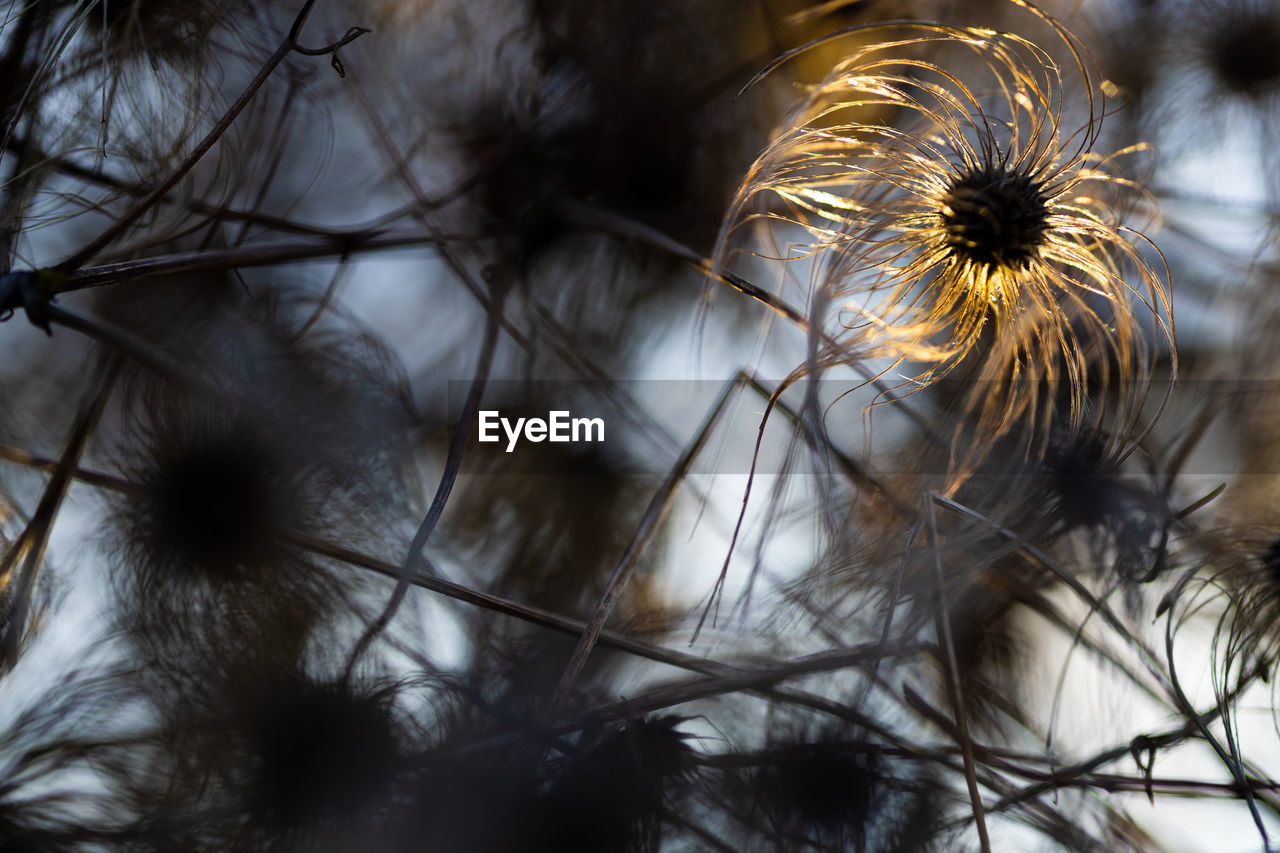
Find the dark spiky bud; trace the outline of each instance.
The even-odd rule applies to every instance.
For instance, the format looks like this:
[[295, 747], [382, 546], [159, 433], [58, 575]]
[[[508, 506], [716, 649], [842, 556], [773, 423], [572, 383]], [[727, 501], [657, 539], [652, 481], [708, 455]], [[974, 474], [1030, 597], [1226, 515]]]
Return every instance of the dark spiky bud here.
[[549, 751], [546, 738], [502, 735], [503, 747], [493, 748], [462, 745], [426, 759], [402, 831], [407, 838], [430, 832], [436, 850], [454, 853], [647, 853], [659, 849], [663, 811], [693, 761], [686, 734], [677, 729], [685, 718], [667, 716], [632, 720], [610, 732], [585, 735], [576, 746], [563, 741]]
[[253, 570], [276, 563], [284, 556], [283, 534], [299, 525], [306, 513], [295, 501], [303, 486], [303, 461], [290, 458], [289, 449], [263, 440], [250, 423], [223, 422], [212, 413], [184, 429], [176, 425], [162, 425], [150, 469], [140, 472], [141, 494], [131, 506], [128, 519], [130, 540], [150, 546], [147, 562], [164, 573], [233, 581]]
[[1036, 257], [1048, 231], [1048, 215], [1047, 198], [1040, 183], [1030, 176], [1004, 165], [988, 164], [956, 175], [943, 196], [940, 212], [946, 245], [959, 256], [971, 263], [991, 268], [1023, 269]]

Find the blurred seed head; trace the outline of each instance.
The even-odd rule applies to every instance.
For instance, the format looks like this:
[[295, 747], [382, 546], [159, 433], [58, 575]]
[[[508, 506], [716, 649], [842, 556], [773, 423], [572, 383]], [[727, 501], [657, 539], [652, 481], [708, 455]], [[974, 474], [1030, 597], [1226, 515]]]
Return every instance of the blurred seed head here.
[[910, 850], [929, 849], [925, 840], [937, 822], [930, 782], [925, 777], [885, 756], [883, 746], [857, 733], [829, 727], [808, 737], [795, 732], [777, 734], [767, 748], [735, 757], [747, 768], [742, 778], [748, 787], [740, 800], [742, 813], [739, 819], [749, 824], [759, 822], [755, 832], [761, 833], [749, 849], [787, 850], [800, 848], [837, 851]]
[[327, 824], [383, 807], [397, 768], [400, 748], [394, 720], [386, 695], [356, 693], [345, 685], [301, 680], [269, 688], [258, 703], [245, 708], [245, 731], [252, 754], [250, 783], [243, 792], [245, 808], [282, 828]]
[[294, 503], [305, 484], [305, 460], [290, 459], [289, 447], [264, 442], [251, 423], [218, 423], [222, 418], [212, 412], [179, 425], [159, 425], [149, 470], [139, 472], [140, 497], [128, 505], [130, 527], [126, 538], [149, 545], [148, 561], [167, 575], [187, 575], [234, 583], [257, 568], [279, 562], [286, 547], [282, 538], [286, 531], [300, 527], [306, 510]]
[[175, 674], [188, 681], [196, 659], [210, 663], [271, 649], [288, 661], [300, 653], [321, 615], [339, 616], [356, 583], [354, 570], [329, 566], [299, 543], [299, 535], [372, 551], [395, 542], [394, 518], [410, 503], [403, 489], [407, 463], [409, 414], [389, 366], [376, 346], [342, 323], [315, 327], [301, 338], [289, 331], [296, 318], [289, 304], [261, 305], [248, 314], [218, 298], [184, 314], [151, 314], [167, 301], [149, 302], [145, 296], [131, 306], [143, 317], [168, 316], [170, 324], [142, 325], [140, 334], [175, 363], [187, 365], [202, 386], [138, 371], [127, 380], [118, 432], [111, 443], [133, 490], [116, 500], [107, 531], [127, 633], [153, 656], [170, 659]]
[[501, 749], [469, 748], [464, 739], [440, 756], [427, 755], [410, 814], [415, 836], [430, 832], [438, 849], [452, 853], [653, 853], [660, 848], [664, 809], [673, 803], [692, 764], [692, 752], [678, 727], [685, 719], [674, 716], [634, 719], [608, 731], [590, 730], [558, 746], [519, 730], [507, 733], [506, 739], [515, 741]]
[[1199, 37], [1199, 60], [1225, 93], [1257, 101], [1280, 92], [1280, 8], [1273, 3], [1260, 0], [1227, 0], [1203, 5], [1190, 17]]
[[567, 853], [651, 851], [659, 850], [662, 820], [661, 811], [669, 801], [669, 793], [689, 767], [692, 753], [686, 742], [687, 735], [677, 729], [684, 718], [666, 716], [628, 721], [621, 728], [605, 734], [568, 759], [537, 810], [534, 850]]
[[882, 795], [878, 759], [874, 753], [857, 743], [819, 742], [784, 745], [764, 758], [757, 782], [761, 802], [778, 832], [785, 836], [797, 834], [817, 838], [840, 849], [865, 850], [867, 826]]
[[157, 745], [162, 750], [140, 787], [150, 795], [137, 834], [154, 839], [158, 849], [351, 851], [376, 837], [386, 818], [401, 769], [405, 732], [393, 705], [394, 689], [372, 689], [278, 669], [249, 667], [225, 673], [216, 684], [207, 684], [206, 703], [160, 700], [165, 720]]
[[[609, 297], [573, 319], [578, 323], [616, 321], [619, 303], [631, 308], [669, 291], [672, 269], [679, 261], [638, 242], [607, 233], [592, 207], [657, 230], [704, 253], [712, 242], [721, 209], [760, 132], [749, 109], [731, 97], [754, 59], [744, 59], [742, 9], [726, 0], [646, 3], [521, 0], [489, 0], [452, 13], [447, 2], [425, 9], [424, 37], [454, 31], [473, 42], [495, 41], [497, 79], [487, 80], [466, 66], [423, 97], [445, 101], [446, 128], [456, 138], [463, 199], [458, 215], [474, 219], [510, 267], [556, 282], [549, 302], [581, 301], [605, 287]], [[593, 270], [611, 270], [578, 287], [565, 288], [564, 274], [579, 276], [585, 257]], [[754, 24], [757, 10], [744, 17]]]

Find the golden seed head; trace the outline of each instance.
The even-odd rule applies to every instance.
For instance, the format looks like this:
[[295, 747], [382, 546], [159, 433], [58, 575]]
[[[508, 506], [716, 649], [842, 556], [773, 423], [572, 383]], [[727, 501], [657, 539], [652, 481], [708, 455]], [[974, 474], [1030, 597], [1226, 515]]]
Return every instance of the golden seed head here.
[[[744, 252], [784, 262], [808, 279], [817, 313], [805, 319], [820, 331], [823, 343], [811, 369], [882, 358], [881, 378], [898, 380], [902, 394], [920, 391], [956, 372], [976, 384], [957, 409], [955, 460], [957, 481], [1003, 437], [1028, 435], [1029, 453], [1042, 454], [1052, 426], [1072, 435], [1090, 418], [1110, 434], [1125, 435], [1139, 423], [1161, 346], [1174, 344], [1168, 285], [1133, 229], [1121, 224], [1142, 189], [1117, 171], [1117, 155], [1093, 151], [1105, 112], [1101, 82], [1076, 50], [1074, 68], [1058, 65], [1047, 51], [1016, 35], [936, 24], [891, 27], [894, 38], [862, 46], [812, 89], [757, 161], [735, 199], [716, 251], [718, 267]], [[971, 54], [952, 68], [933, 61], [946, 52]]]

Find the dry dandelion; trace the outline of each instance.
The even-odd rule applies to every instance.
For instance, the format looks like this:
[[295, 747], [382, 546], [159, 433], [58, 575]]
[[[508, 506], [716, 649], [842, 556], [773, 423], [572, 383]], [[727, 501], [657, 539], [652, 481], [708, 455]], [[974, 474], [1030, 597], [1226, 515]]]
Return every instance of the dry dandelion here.
[[[726, 269], [740, 253], [748, 230], [771, 248], [752, 251], [808, 273], [809, 319], [822, 343], [806, 368], [811, 374], [837, 363], [886, 359], [875, 367], [881, 379], [902, 378], [898, 393], [914, 393], [946, 377], [965, 379], [957, 410], [963, 417], [952, 439], [952, 482], [959, 482], [1002, 437], [1025, 436], [1027, 451], [1043, 452], [1051, 426], [1072, 433], [1101, 422], [1109, 405], [1109, 433], [1131, 436], [1150, 385], [1160, 339], [1173, 346], [1168, 280], [1146, 256], [1143, 238], [1119, 223], [1139, 187], [1115, 170], [1115, 158], [1092, 151], [1100, 135], [1106, 100], [1069, 32], [1058, 29], [1075, 66], [1066, 70], [1044, 49], [1017, 35], [928, 23], [906, 23], [869, 30], [886, 38], [860, 47], [807, 95], [751, 170], [734, 201], [717, 247], [717, 265]], [[1064, 124], [1071, 91], [1083, 93], [1084, 121], [1075, 130]]]

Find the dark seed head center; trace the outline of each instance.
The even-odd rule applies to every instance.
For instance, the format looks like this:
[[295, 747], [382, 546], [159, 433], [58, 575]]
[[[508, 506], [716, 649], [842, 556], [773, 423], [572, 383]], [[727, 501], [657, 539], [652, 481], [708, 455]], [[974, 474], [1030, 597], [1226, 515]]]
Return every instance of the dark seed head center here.
[[942, 198], [941, 218], [947, 247], [960, 259], [988, 267], [1022, 268], [1038, 255], [1048, 228], [1048, 206], [1041, 184], [1025, 174], [1000, 167], [984, 167], [963, 174], [954, 179]]
[[271, 546], [273, 526], [278, 520], [278, 502], [268, 462], [250, 448], [213, 443], [185, 449], [158, 472], [152, 485], [155, 518], [167, 547], [209, 568], [224, 570], [239, 562], [259, 556]]
[[1208, 65], [1226, 90], [1245, 96], [1258, 97], [1280, 87], [1280, 15], [1273, 11], [1260, 11], [1244, 14], [1224, 14], [1208, 35], [1205, 48]]

